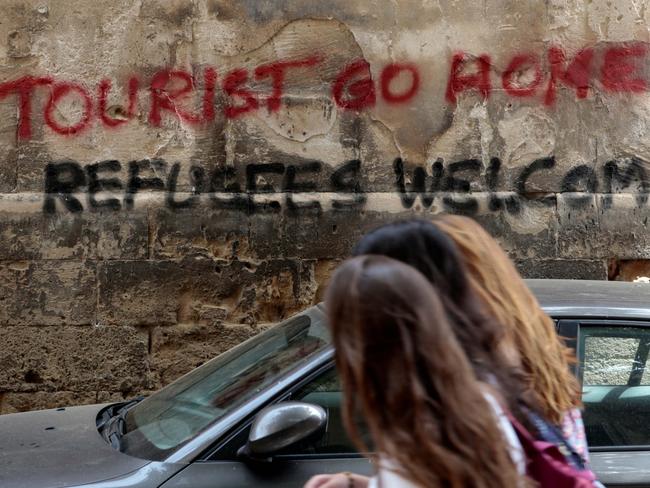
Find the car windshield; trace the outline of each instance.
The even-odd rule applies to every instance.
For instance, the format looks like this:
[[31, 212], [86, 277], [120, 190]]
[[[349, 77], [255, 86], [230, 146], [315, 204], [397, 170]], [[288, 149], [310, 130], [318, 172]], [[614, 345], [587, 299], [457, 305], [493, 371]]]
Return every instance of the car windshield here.
[[194, 370], [131, 408], [126, 417], [126, 431], [121, 440], [121, 450], [133, 456], [153, 460], [161, 460], [186, 443], [216, 421], [248, 401], [267, 387], [328, 347], [330, 343], [322, 306], [315, 306], [275, 326], [243, 343]]

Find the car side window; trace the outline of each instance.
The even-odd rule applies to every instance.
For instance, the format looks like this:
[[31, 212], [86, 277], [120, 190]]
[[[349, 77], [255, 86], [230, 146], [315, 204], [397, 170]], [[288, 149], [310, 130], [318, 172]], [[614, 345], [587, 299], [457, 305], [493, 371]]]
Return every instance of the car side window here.
[[591, 447], [636, 446], [650, 445], [650, 374], [645, 370], [650, 349], [650, 328], [622, 326], [595, 326], [583, 325], [580, 329], [579, 357], [583, 388], [584, 420], [588, 442]]

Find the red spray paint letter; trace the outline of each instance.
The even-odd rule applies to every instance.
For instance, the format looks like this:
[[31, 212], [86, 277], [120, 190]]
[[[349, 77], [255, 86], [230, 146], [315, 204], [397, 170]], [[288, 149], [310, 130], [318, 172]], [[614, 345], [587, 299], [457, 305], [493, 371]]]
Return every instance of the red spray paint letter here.
[[54, 81], [48, 77], [36, 77], [26, 76], [16, 80], [2, 83], [0, 83], [0, 99], [4, 98], [10, 94], [17, 93], [19, 98], [19, 115], [17, 135], [18, 139], [31, 139], [31, 99], [33, 91], [37, 87], [51, 84]]
[[[359, 110], [365, 107], [374, 106], [376, 99], [375, 89], [371, 77], [369, 64], [364, 60], [358, 60], [345, 68], [338, 76], [334, 82], [332, 90], [333, 97], [337, 105], [343, 109], [354, 110]], [[360, 76], [362, 79], [355, 79]]]
[[[92, 113], [92, 102], [90, 97], [86, 90], [81, 86], [77, 84], [64, 82], [66, 83], [58, 83], [54, 85], [52, 90], [44, 112], [44, 118], [47, 125], [55, 132], [62, 135], [73, 135], [77, 134], [86, 128], [90, 121]], [[58, 102], [65, 96], [75, 91], [80, 97], [84, 106], [83, 114], [80, 120], [76, 124], [69, 126], [62, 125], [55, 119], [54, 114]]]
[[545, 97], [544, 103], [549, 106], [554, 104], [556, 97], [556, 84], [558, 80], [567, 85], [576, 88], [577, 99], [583, 99], [587, 97], [590, 84], [590, 77], [591, 65], [593, 57], [593, 49], [586, 48], [578, 52], [565, 71], [565, 53], [561, 48], [553, 46], [548, 50], [548, 58], [550, 65], [551, 73]]
[[101, 81], [98, 87], [98, 110], [100, 118], [105, 125], [109, 127], [115, 127], [125, 123], [134, 116], [137, 102], [137, 92], [139, 83], [137, 77], [130, 77], [128, 85], [128, 106], [125, 118], [114, 118], [106, 114], [108, 94], [112, 88], [112, 83], [108, 78]]
[[645, 45], [641, 44], [634, 45], [608, 48], [605, 52], [601, 73], [601, 80], [605, 89], [614, 92], [631, 92], [638, 93], [646, 90], [647, 84], [645, 80], [637, 76], [637, 67], [634, 58], [641, 58], [645, 56], [647, 49]]
[[225, 115], [229, 118], [234, 118], [244, 114], [258, 109], [259, 103], [252, 91], [242, 86], [248, 82], [248, 72], [244, 69], [235, 69], [229, 73], [224, 81], [223, 88], [227, 95], [231, 97], [239, 97], [245, 100], [244, 105], [228, 105], [225, 109]]
[[214, 102], [215, 89], [217, 78], [217, 73], [215, 69], [211, 67], [207, 67], [204, 72], [204, 80], [203, 109], [203, 116], [205, 121], [209, 121], [213, 120], [215, 115]]
[[[533, 95], [539, 86], [542, 80], [542, 72], [539, 60], [536, 55], [528, 54], [521, 54], [513, 57], [507, 68], [502, 75], [502, 83], [506, 92], [512, 96], [519, 97], [527, 97]], [[534, 79], [526, 86], [521, 86], [514, 81], [515, 75], [527, 67], [532, 67], [534, 70]]]
[[279, 110], [281, 105], [281, 97], [283, 93], [283, 86], [287, 70], [291, 69], [311, 67], [319, 63], [321, 60], [318, 56], [313, 56], [302, 60], [292, 61], [280, 61], [259, 66], [255, 70], [255, 77], [258, 79], [269, 77], [272, 79], [272, 85], [273, 89], [272, 93], [267, 99], [267, 107], [269, 112], [274, 112]]
[[[189, 112], [179, 106], [179, 102], [194, 90], [194, 81], [192, 77], [188, 72], [177, 70], [165, 70], [155, 74], [152, 79], [150, 87], [151, 93], [151, 107], [149, 117], [150, 123], [155, 126], [160, 126], [162, 118], [161, 111], [166, 110], [174, 114], [182, 120], [192, 124], [196, 124], [202, 122], [201, 117], [195, 114]], [[181, 86], [177, 88], [168, 88], [168, 85], [174, 81], [181, 82]]]
[[455, 104], [457, 100], [457, 94], [465, 90], [474, 89], [479, 91], [485, 100], [488, 98], [490, 93], [491, 87], [489, 72], [491, 63], [489, 56], [484, 54], [473, 60], [479, 70], [471, 74], [462, 74], [463, 69], [468, 61], [465, 53], [458, 53], [453, 56], [450, 74], [446, 91], [446, 98], [448, 102]]
[[[386, 66], [383, 70], [381, 76], [381, 89], [382, 97], [389, 103], [403, 103], [413, 98], [419, 89], [420, 81], [419, 73], [417, 67], [411, 63], [402, 63], [400, 64], [394, 63]], [[402, 93], [393, 93], [391, 90], [391, 83], [402, 71], [408, 71], [411, 75], [411, 84], [410, 88]]]

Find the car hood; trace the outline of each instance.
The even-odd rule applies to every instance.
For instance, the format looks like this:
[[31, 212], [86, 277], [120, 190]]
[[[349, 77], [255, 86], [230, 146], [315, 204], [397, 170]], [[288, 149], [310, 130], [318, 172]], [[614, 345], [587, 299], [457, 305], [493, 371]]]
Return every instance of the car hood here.
[[132, 457], [111, 448], [100, 435], [95, 424], [98, 412], [108, 405], [92, 405], [87, 406], [4, 415], [0, 415], [0, 487], [5, 488], [63, 488], [110, 479], [134, 471], [150, 462]]

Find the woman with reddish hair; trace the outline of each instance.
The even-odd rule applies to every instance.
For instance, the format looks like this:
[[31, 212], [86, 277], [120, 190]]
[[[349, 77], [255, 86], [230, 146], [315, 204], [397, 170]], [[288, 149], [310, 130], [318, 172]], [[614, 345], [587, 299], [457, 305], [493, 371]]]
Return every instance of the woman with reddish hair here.
[[542, 309], [511, 261], [496, 240], [475, 221], [466, 217], [443, 214], [433, 219], [433, 224], [447, 234], [454, 242], [462, 255], [466, 266], [471, 287], [480, 298], [488, 313], [502, 325], [504, 330], [503, 348], [516, 352], [518, 360], [525, 375], [526, 392], [535, 398], [535, 402], [545, 419], [562, 428], [564, 435], [584, 461], [588, 463], [588, 452], [583, 424], [579, 408], [581, 404], [579, 383], [569, 367], [576, 362], [573, 351], [565, 345], [557, 335], [553, 321]]

